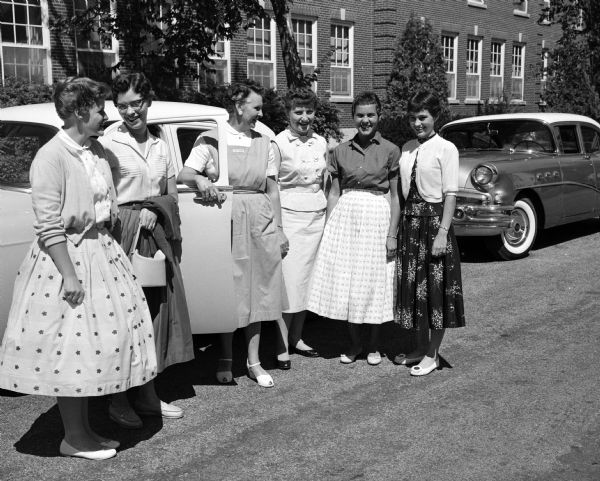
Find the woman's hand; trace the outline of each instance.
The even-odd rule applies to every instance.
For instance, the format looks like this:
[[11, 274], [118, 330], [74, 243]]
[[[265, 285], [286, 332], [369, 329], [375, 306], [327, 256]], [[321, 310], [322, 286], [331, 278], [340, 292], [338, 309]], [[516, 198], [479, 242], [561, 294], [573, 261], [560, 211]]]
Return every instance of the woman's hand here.
[[208, 178], [198, 174], [195, 178], [196, 185], [199, 192], [200, 196], [204, 202], [218, 202], [220, 198], [218, 189]]
[[73, 275], [74, 276], [68, 276], [63, 278], [63, 299], [67, 301], [70, 305], [78, 305], [82, 303], [84, 299], [85, 295], [82, 285], [77, 277]]
[[388, 258], [392, 258], [395, 257], [397, 250], [397, 238], [391, 237], [392, 236], [387, 236], [386, 243], [386, 249]]
[[140, 212], [139, 221], [141, 227], [150, 231], [152, 231], [156, 225], [157, 218], [157, 214], [146, 208], [142, 208]]
[[282, 228], [278, 226], [278, 231], [280, 238], [280, 243], [281, 255], [282, 259], [286, 256], [289, 250], [289, 241], [284, 233]]
[[433, 243], [432, 250], [432, 255], [435, 257], [439, 257], [445, 255], [447, 246], [447, 235], [446, 231], [440, 230], [436, 236]]

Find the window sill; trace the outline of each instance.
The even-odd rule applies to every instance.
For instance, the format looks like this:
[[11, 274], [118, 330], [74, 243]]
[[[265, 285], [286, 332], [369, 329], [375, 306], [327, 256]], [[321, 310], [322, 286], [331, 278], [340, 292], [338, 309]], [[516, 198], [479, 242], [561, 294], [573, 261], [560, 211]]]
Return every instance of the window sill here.
[[526, 13], [528, 12], [517, 10], [513, 10], [513, 14], [516, 16], [522, 17], [525, 18], [530, 18], [530, 14]]
[[353, 97], [351, 96], [343, 96], [331, 95], [329, 100], [331, 101], [329, 102], [342, 103], [352, 103], [353, 101]]
[[483, 104], [483, 101], [480, 99], [465, 99], [464, 104], [467, 105], [474, 105]]
[[468, 6], [474, 7], [477, 8], [487, 9], [488, 8], [485, 2], [483, 2], [475, 0], [468, 0], [467, 2]]
[[447, 100], [448, 104], [452, 105], [456, 105], [460, 104], [460, 100], [455, 98], [448, 98]]
[[523, 100], [511, 100], [510, 103], [510, 105], [518, 105], [522, 106], [527, 105], [527, 102]]

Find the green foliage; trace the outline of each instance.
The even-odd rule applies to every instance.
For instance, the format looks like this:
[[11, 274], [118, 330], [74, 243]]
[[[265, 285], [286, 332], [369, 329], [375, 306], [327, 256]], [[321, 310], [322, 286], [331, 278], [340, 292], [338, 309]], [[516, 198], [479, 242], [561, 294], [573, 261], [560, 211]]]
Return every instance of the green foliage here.
[[411, 14], [404, 31], [397, 41], [390, 78], [388, 82], [380, 128], [382, 135], [398, 145], [401, 145], [414, 136], [408, 124], [407, 117], [407, 105], [410, 98], [420, 91], [427, 90], [435, 93], [441, 100], [443, 108], [438, 120], [439, 125], [443, 125], [450, 117], [447, 101], [448, 93], [446, 79], [446, 71], [441, 48], [438, 37], [434, 32], [432, 24], [427, 20], [422, 21]]
[[52, 99], [52, 87], [48, 85], [35, 83], [31, 83], [11, 78], [6, 78], [3, 86], [0, 86], [0, 107], [5, 107], [38, 103], [50, 102]]
[[505, 91], [503, 91], [502, 96], [499, 100], [495, 101], [490, 101], [490, 99], [485, 99], [484, 104], [478, 104], [477, 110], [477, 115], [492, 115], [497, 114], [512, 113], [520, 111], [522, 109], [516, 105], [511, 103], [511, 96]]
[[[156, 91], [157, 97], [162, 100], [196, 103], [226, 108], [227, 102], [227, 94], [228, 86], [209, 85], [203, 86], [201, 91], [190, 89], [164, 89]], [[277, 134], [286, 128], [288, 123], [287, 116], [282, 96], [275, 89], [266, 89], [263, 96], [263, 116], [262, 121]], [[339, 127], [339, 110], [326, 100], [319, 100], [314, 126], [314, 131], [327, 139], [333, 138], [337, 140], [341, 140], [342, 136]]]
[[596, 0], [556, 0], [551, 3], [549, 16], [554, 22], [561, 25], [562, 34], [555, 48], [550, 54], [551, 63], [548, 70], [548, 77], [542, 98], [547, 104], [547, 110], [576, 113], [600, 119], [600, 3]]

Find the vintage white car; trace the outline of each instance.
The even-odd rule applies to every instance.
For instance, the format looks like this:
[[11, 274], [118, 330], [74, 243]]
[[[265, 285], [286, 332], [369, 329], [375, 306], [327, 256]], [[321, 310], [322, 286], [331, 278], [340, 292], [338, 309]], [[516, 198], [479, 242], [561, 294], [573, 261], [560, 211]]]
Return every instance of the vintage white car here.
[[[215, 183], [225, 195], [225, 200], [219, 207], [202, 205], [196, 197], [196, 192], [183, 184], [178, 185], [183, 242], [182, 267], [193, 333], [202, 334], [234, 331], [237, 327], [233, 289], [231, 253], [231, 206], [232, 190], [228, 183], [227, 148], [219, 148], [220, 179]], [[5, 329], [12, 296], [13, 285], [17, 270], [33, 238], [33, 214], [30, 196], [29, 167], [37, 150], [55, 134], [62, 125], [52, 103], [12, 107], [0, 109], [0, 310], [0, 338]], [[166, 141], [178, 170], [182, 167], [196, 139], [201, 132], [214, 128], [218, 128], [219, 146], [225, 143], [225, 124], [229, 116], [224, 109], [194, 104], [154, 101], [148, 112], [148, 125], [153, 133]], [[105, 132], [117, 127], [120, 117], [112, 102], [106, 102], [106, 111], [111, 124]], [[264, 124], [257, 123], [257, 129], [268, 135], [274, 135]]]
[[465, 118], [448, 123], [441, 130], [441, 135], [455, 144], [460, 154], [459, 190], [454, 220], [456, 235], [471, 236], [486, 236], [488, 246], [503, 259], [516, 259], [527, 255], [534, 243], [538, 233], [541, 229], [600, 216], [600, 124], [592, 119], [584, 116], [564, 113], [514, 113]]

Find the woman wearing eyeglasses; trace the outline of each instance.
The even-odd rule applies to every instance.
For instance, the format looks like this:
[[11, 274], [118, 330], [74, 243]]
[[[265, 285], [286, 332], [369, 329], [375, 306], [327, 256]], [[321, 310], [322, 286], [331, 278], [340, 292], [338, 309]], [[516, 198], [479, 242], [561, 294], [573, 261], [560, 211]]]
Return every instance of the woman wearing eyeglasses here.
[[[119, 222], [114, 235], [128, 255], [138, 246], [142, 255], [152, 256], [159, 249], [165, 254], [167, 261], [167, 281], [164, 287], [143, 287], [153, 322], [159, 373], [171, 365], [194, 359], [192, 336], [185, 294], [179, 264], [181, 250], [175, 169], [170, 157], [167, 144], [149, 131], [147, 125], [147, 114], [152, 102], [153, 91], [149, 81], [142, 72], [117, 75], [112, 84], [113, 100], [123, 120], [119, 127], [100, 140], [107, 151], [107, 157], [112, 170], [119, 208]], [[127, 428], [142, 428], [140, 415], [159, 416], [166, 418], [179, 418], [183, 416], [182, 410], [178, 407], [159, 400], [151, 381], [139, 389], [132, 408], [125, 393], [113, 396], [109, 408], [109, 415], [113, 421]], [[140, 243], [133, 246], [138, 230]]]

